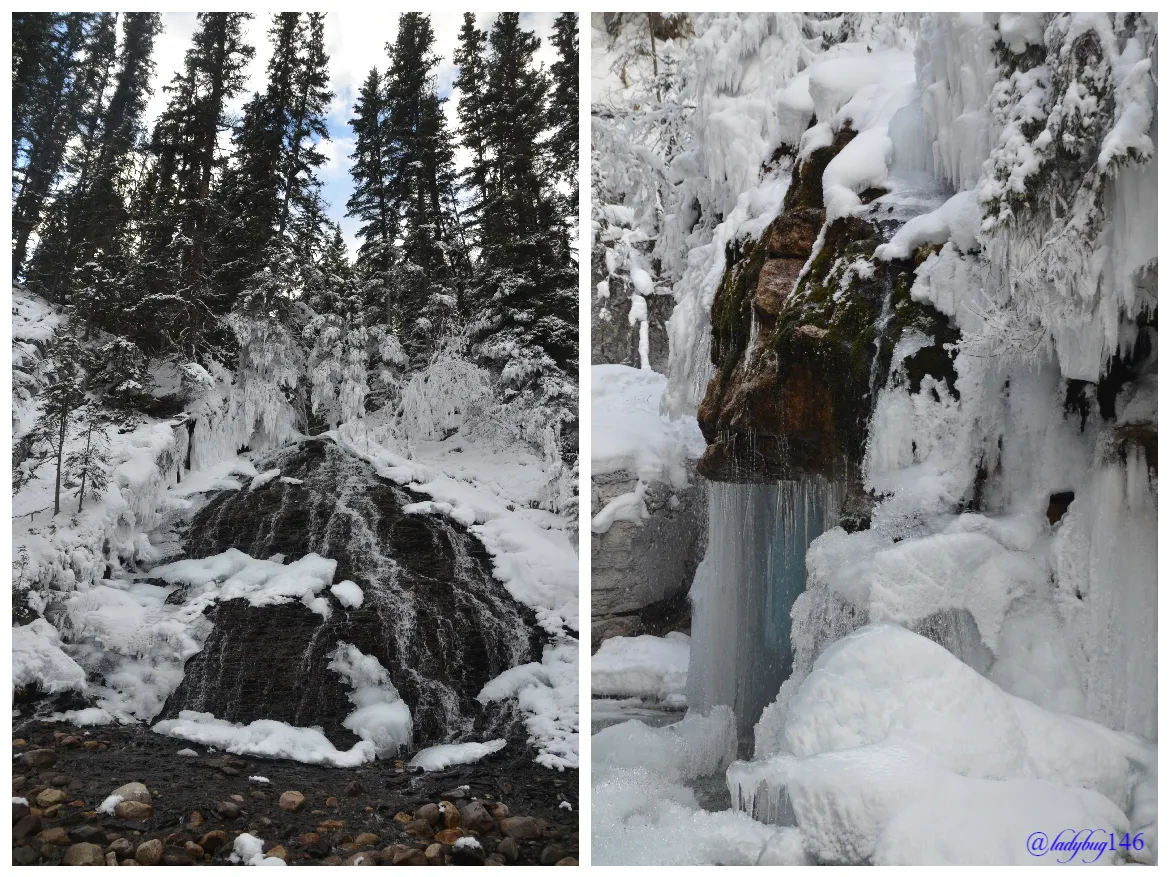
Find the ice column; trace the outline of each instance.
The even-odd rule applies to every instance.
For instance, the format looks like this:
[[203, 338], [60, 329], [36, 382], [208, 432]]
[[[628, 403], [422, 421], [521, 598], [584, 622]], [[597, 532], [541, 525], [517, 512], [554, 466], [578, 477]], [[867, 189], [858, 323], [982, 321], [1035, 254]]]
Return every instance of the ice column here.
[[709, 545], [693, 584], [692, 656], [688, 680], [688, 702], [703, 711], [722, 703], [734, 709], [741, 738], [749, 733], [764, 707], [774, 699], [792, 667], [791, 614], [793, 603], [805, 587], [805, 553], [810, 542], [835, 523], [842, 496], [841, 486], [819, 478], [770, 484], [709, 483]]

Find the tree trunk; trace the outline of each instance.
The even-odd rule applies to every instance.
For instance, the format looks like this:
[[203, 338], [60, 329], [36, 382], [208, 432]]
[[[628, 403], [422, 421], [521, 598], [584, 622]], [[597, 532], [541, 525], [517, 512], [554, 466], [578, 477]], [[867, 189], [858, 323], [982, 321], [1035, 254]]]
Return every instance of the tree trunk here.
[[62, 478], [63, 456], [68, 424], [68, 410], [64, 408], [60, 416], [59, 439], [56, 457], [56, 474], [54, 496], [54, 516], [60, 513], [60, 498]]

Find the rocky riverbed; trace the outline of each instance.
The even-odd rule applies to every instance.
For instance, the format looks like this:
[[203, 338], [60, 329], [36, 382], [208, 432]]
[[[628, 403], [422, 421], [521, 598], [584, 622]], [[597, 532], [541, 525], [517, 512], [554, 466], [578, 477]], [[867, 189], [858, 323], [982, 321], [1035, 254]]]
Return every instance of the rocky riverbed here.
[[[557, 773], [537, 766], [524, 746], [513, 742], [498, 754], [475, 764], [432, 773], [411, 772], [399, 761], [381, 761], [350, 770], [229, 754], [155, 734], [140, 726], [86, 728], [17, 719], [13, 739], [13, 865], [211, 865], [242, 863], [236, 839], [246, 833], [258, 839], [263, 855], [293, 864], [357, 865], [521, 864], [576, 865], [578, 852], [578, 772]], [[115, 791], [124, 801], [118, 806], [101, 807]]]

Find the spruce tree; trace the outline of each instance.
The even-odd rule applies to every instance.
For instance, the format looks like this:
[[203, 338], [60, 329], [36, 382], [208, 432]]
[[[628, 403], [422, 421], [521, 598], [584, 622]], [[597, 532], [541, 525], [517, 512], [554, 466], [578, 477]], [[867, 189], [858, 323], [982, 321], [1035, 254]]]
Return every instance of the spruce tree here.
[[565, 369], [575, 368], [577, 349], [576, 326], [576, 273], [567, 232], [556, 204], [555, 178], [546, 149], [548, 80], [532, 59], [540, 43], [533, 33], [520, 29], [519, 13], [501, 13], [491, 31], [487, 86], [483, 97], [486, 143], [492, 169], [480, 215], [481, 276], [477, 288], [485, 353], [501, 362], [510, 373], [530, 377], [541, 374], [549, 364]]
[[108, 57], [107, 50], [98, 51], [108, 45], [108, 32], [113, 20], [98, 13], [66, 13], [58, 16], [51, 31], [49, 50], [45, 57], [44, 70], [33, 98], [21, 162], [14, 176], [12, 272], [15, 280], [22, 275], [28, 253], [29, 240], [40, 222], [46, 200], [59, 177], [67, 146], [77, 131], [84, 107], [94, 99], [94, 91]]
[[474, 236], [477, 230], [479, 213], [488, 195], [488, 187], [491, 170], [489, 162], [487, 140], [487, 120], [484, 107], [487, 74], [486, 57], [487, 33], [476, 28], [474, 13], [464, 13], [464, 21], [459, 34], [459, 43], [453, 57], [460, 70], [453, 86], [459, 91], [458, 113], [460, 137], [471, 158], [468, 167], [461, 172], [460, 182], [468, 197], [468, 203], [463, 212], [463, 224], [468, 233]]
[[577, 13], [567, 12], [559, 14], [554, 24], [553, 43], [557, 50], [558, 59], [550, 69], [553, 81], [549, 115], [552, 134], [550, 148], [558, 179], [569, 187], [570, 193], [565, 206], [575, 214], [578, 199], [579, 133], [578, 119], [579, 107], [579, 61]]
[[350, 170], [354, 185], [353, 192], [347, 203], [347, 215], [355, 217], [361, 222], [357, 234], [361, 241], [355, 259], [356, 281], [359, 285], [365, 312], [379, 322], [388, 322], [390, 313], [391, 269], [397, 260], [395, 242], [398, 236], [399, 222], [388, 188], [389, 132], [383, 81], [377, 70], [373, 67], [362, 86], [349, 123], [355, 134], [355, 149]]
[[[73, 300], [89, 334], [96, 321], [108, 329], [117, 314], [108, 312], [100, 301], [88, 301], [76, 298], [75, 276], [100, 252], [105, 259], [124, 264], [129, 207], [126, 190], [129, 174], [142, 133], [142, 119], [150, 92], [150, 80], [154, 72], [153, 43], [162, 28], [158, 13], [126, 13], [122, 21], [123, 37], [115, 71], [111, 73], [109, 64], [99, 75], [92, 107], [87, 112], [76, 147], [65, 169], [75, 177], [74, 185], [59, 195], [29, 271], [31, 281], [52, 300]], [[113, 87], [107, 101], [104, 94], [111, 79]]]
[[389, 49], [392, 61], [386, 85], [388, 159], [385, 181], [392, 207], [401, 219], [401, 260], [395, 268], [394, 323], [410, 356], [421, 364], [429, 356], [437, 336], [449, 329], [458, 312], [456, 274], [460, 261], [454, 202], [455, 177], [452, 148], [433, 72], [439, 61], [433, 52], [434, 36], [429, 17], [418, 12], [400, 15], [397, 41]]
[[42, 91], [42, 82], [51, 62], [53, 31], [56, 20], [55, 14], [47, 12], [13, 12], [12, 17], [12, 164], [15, 190], [15, 175], [25, 156], [24, 144], [32, 137], [32, 122]]

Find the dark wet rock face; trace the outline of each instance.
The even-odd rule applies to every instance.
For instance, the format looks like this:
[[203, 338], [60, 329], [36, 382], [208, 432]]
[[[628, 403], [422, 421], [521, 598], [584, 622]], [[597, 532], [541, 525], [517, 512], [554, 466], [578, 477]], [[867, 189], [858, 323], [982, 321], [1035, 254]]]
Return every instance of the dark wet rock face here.
[[475, 698], [485, 684], [508, 668], [533, 659], [539, 649], [531, 617], [490, 574], [490, 560], [481, 543], [445, 517], [404, 513], [403, 506], [423, 499], [375, 475], [370, 466], [328, 442], [311, 441], [263, 460], [260, 469], [280, 468], [282, 477], [250, 492], [247, 488], [220, 494], [193, 519], [187, 541], [188, 557], [203, 558], [235, 548], [261, 560], [280, 553], [288, 563], [312, 552], [337, 562], [334, 583], [349, 579], [362, 589], [365, 601], [359, 609], [347, 609], [325, 590], [333, 612], [328, 621], [299, 603], [252, 608], [245, 599], [225, 602], [209, 610], [215, 626], [202, 651], [186, 663], [184, 680], [168, 700], [159, 718], [175, 717], [181, 710], [205, 711], [234, 722], [273, 719], [300, 726], [320, 726], [336, 745], [347, 748], [358, 739], [340, 724], [352, 710], [347, 683], [327, 666], [339, 642], [349, 643], [381, 661], [413, 715], [415, 746], [504, 732], [515, 719], [500, 707], [483, 707]]

